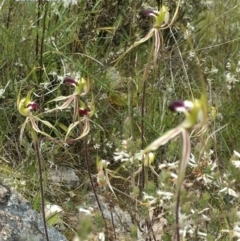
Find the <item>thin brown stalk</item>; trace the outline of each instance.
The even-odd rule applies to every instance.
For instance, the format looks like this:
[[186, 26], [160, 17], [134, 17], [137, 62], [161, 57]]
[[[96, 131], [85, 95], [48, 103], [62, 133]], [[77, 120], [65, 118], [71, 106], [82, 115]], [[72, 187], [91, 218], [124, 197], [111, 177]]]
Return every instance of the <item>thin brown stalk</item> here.
[[8, 9], [7, 20], [6, 24], [6, 28], [8, 29], [11, 21], [11, 13], [14, 8], [13, 6], [13, 2], [11, 1], [10, 0], [10, 5]]
[[44, 229], [45, 233], [46, 241], [49, 241], [48, 233], [47, 228], [47, 224], [45, 210], [44, 192], [43, 183], [42, 172], [41, 157], [39, 147], [38, 140], [34, 140], [34, 144], [36, 152], [38, 165], [39, 176], [39, 180], [41, 201], [41, 208], [43, 220]]
[[41, 39], [40, 48], [39, 63], [40, 67], [39, 76], [38, 82], [40, 83], [42, 82], [43, 66], [44, 68], [43, 63], [43, 56], [44, 46], [44, 42], [46, 27], [46, 21], [48, 9], [48, 2], [46, 2], [44, 3], [45, 9], [44, 15], [43, 17], [42, 30]]
[[35, 54], [36, 60], [38, 59], [39, 49], [39, 36], [38, 29], [39, 31], [40, 22], [41, 8], [42, 0], [38, 0], [37, 13], [37, 18], [36, 22], [37, 28], [36, 43], [35, 44]]
[[96, 200], [97, 204], [102, 216], [102, 218], [104, 222], [106, 232], [108, 231], [107, 226], [103, 212], [96, 190], [96, 188], [95, 188], [92, 176], [90, 166], [88, 153], [88, 149], [87, 136], [85, 136], [83, 140], [84, 144], [84, 152], [85, 158], [88, 174], [90, 181], [91, 186]]
[[180, 199], [180, 188], [177, 193], [176, 200], [175, 215], [175, 226], [176, 224], [175, 229], [176, 227], [175, 232], [175, 239], [176, 241], [180, 241], [180, 235], [179, 220], [179, 215]]

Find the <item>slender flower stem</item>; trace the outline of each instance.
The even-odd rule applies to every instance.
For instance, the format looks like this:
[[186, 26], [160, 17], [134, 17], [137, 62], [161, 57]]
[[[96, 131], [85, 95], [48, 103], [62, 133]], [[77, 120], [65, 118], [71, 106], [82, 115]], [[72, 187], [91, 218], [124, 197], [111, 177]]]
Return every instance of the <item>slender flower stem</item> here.
[[43, 220], [44, 228], [46, 239], [46, 241], [49, 241], [48, 233], [47, 228], [47, 224], [45, 212], [45, 207], [44, 194], [43, 183], [42, 172], [41, 157], [39, 147], [38, 140], [34, 140], [34, 144], [37, 156], [38, 165], [39, 173], [39, 182], [40, 186], [41, 200], [41, 208]]
[[180, 199], [180, 190], [178, 190], [176, 198], [176, 202], [175, 215], [175, 223], [176, 227], [175, 234], [176, 241], [180, 241], [180, 236], [179, 221], [179, 215]]
[[46, 1], [43, 6], [45, 6], [45, 10], [43, 18], [42, 29], [42, 34], [40, 44], [40, 50], [39, 63], [40, 67], [39, 76], [39, 83], [42, 83], [42, 77], [44, 65], [43, 64], [43, 59], [44, 43], [46, 27], [46, 21], [48, 9], [48, 2]]
[[[41, 7], [42, 1], [40, 0], [38, 0], [38, 6], [37, 13], [37, 17], [36, 21], [37, 29], [39, 29], [40, 23]], [[35, 50], [36, 60], [37, 60], [39, 56], [38, 57], [39, 53], [39, 33], [37, 30], [36, 41], [35, 46]]]
[[[148, 74], [151, 61], [153, 55], [154, 47], [154, 42], [151, 49], [151, 50], [146, 67], [144, 71], [143, 78], [142, 96], [141, 113], [141, 148], [144, 149], [144, 131], [145, 133], [144, 126], [144, 118], [146, 110], [146, 91]], [[144, 160], [142, 160], [142, 166], [141, 179], [140, 192], [140, 196], [144, 188], [145, 184], [145, 171]]]
[[105, 219], [102, 208], [101, 207], [99, 199], [95, 188], [91, 172], [89, 160], [88, 153], [88, 149], [87, 136], [85, 136], [83, 140], [84, 144], [85, 161], [86, 161], [87, 168], [88, 174], [90, 181], [93, 192], [94, 193], [97, 204], [102, 216], [104, 223], [106, 232], [108, 231]]

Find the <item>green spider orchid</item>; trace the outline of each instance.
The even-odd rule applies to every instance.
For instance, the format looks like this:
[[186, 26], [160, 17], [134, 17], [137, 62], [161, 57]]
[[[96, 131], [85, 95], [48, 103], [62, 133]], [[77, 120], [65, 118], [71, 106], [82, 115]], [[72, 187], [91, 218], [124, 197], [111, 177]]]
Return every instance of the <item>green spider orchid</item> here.
[[182, 147], [181, 160], [179, 166], [178, 174], [178, 178], [176, 184], [176, 214], [175, 212], [176, 218], [176, 232], [177, 238], [179, 235], [179, 220], [178, 216], [179, 212], [180, 192], [185, 176], [187, 165], [191, 152], [191, 147], [189, 131], [198, 129], [206, 126], [208, 118], [207, 108], [207, 99], [205, 94], [202, 94], [201, 99], [196, 99], [192, 101], [175, 101], [169, 105], [169, 109], [175, 112], [182, 112], [185, 114], [185, 118], [183, 122], [176, 127], [168, 131], [160, 137], [151, 143], [143, 152], [144, 154], [148, 153], [157, 149], [161, 146], [166, 144], [169, 141], [179, 135], [181, 135], [182, 139]]
[[131, 178], [131, 182], [135, 187], [135, 179], [137, 175], [138, 174], [143, 171], [143, 167], [144, 165], [144, 170], [145, 174], [144, 173], [145, 179], [145, 183], [148, 183], [148, 169], [157, 177], [159, 176], [154, 169], [154, 166], [151, 165], [154, 163], [155, 157], [153, 153], [152, 152], [148, 152], [148, 153], [143, 154], [143, 156], [142, 153], [137, 153], [135, 156], [136, 159], [138, 159], [142, 157], [143, 165], [141, 163], [139, 166], [138, 170], [133, 173], [130, 178]]
[[179, 135], [183, 136], [182, 137], [182, 156], [179, 169], [178, 179], [178, 183], [181, 187], [181, 185], [185, 176], [186, 167], [190, 156], [191, 150], [191, 146], [189, 132], [191, 130], [195, 130], [202, 127], [206, 125], [208, 116], [207, 109], [207, 100], [205, 95], [202, 95], [200, 99], [196, 99], [192, 101], [174, 101], [171, 105], [170, 103], [169, 109], [176, 112], [182, 112], [185, 114], [185, 118], [183, 122], [176, 127], [168, 131], [160, 137], [154, 141], [147, 147], [145, 148], [144, 153], [145, 154], [158, 149], [160, 146], [165, 145], [169, 141]]
[[[92, 95], [92, 100], [90, 104], [89, 102], [88, 108], [81, 100], [80, 103], [81, 107], [79, 108], [78, 113], [78, 119], [74, 122], [69, 125], [70, 126], [66, 128], [66, 127], [64, 128], [66, 131], [65, 141], [68, 143], [74, 142], [82, 138], [88, 134], [90, 130], [90, 118], [94, 115], [95, 111], [95, 108], [93, 96]], [[77, 126], [80, 126], [81, 131], [81, 135], [74, 139], [67, 140], [69, 136], [70, 136], [72, 132]]]
[[[90, 81], [82, 77], [81, 79], [77, 80], [74, 79], [69, 77], [65, 77], [62, 83], [67, 84], [73, 86], [74, 88], [73, 94], [72, 94], [68, 96], [60, 96], [50, 101], [51, 102], [55, 101], [53, 102], [61, 101], [65, 100], [65, 102], [60, 106], [45, 112], [46, 113], [52, 112], [58, 110], [62, 111], [63, 110], [70, 106], [70, 105], [73, 101], [73, 118], [72, 122], [68, 127], [61, 123], [59, 124], [60, 128], [64, 130], [66, 133], [65, 138], [65, 142], [69, 144], [78, 140], [82, 138], [87, 135], [90, 129], [90, 119], [95, 112], [94, 100], [92, 95], [92, 100], [88, 107], [81, 101], [79, 97], [83, 97], [84, 96], [89, 92], [90, 88]], [[72, 131], [78, 126], [79, 126], [81, 130], [81, 134], [76, 138], [72, 139], [67, 139], [72, 135]], [[79, 104], [80, 102], [80, 106], [79, 108]]]
[[97, 171], [98, 171], [97, 176], [97, 182], [99, 186], [104, 188], [108, 187], [115, 197], [117, 200], [117, 197], [110, 182], [110, 179], [113, 178], [121, 179], [125, 181], [125, 180], [123, 177], [119, 176], [117, 171], [113, 171], [108, 168], [108, 166], [110, 163], [108, 161], [100, 159], [97, 157], [96, 163]]
[[79, 96], [84, 96], [89, 92], [90, 86], [90, 82], [86, 80], [86, 79], [82, 77], [81, 79], [77, 80], [74, 79], [69, 77], [65, 77], [62, 83], [70, 85], [74, 87], [74, 93], [68, 96], [61, 96], [57, 97], [49, 102], [49, 103], [54, 101], [55, 102], [66, 100], [65, 101], [61, 106], [55, 108], [48, 111], [45, 112], [47, 113], [52, 112], [58, 110], [63, 110], [70, 106], [70, 105], [73, 101], [74, 112], [73, 117], [73, 121], [74, 123], [77, 119], [79, 108]]
[[115, 60], [112, 63], [117, 62], [123, 58], [126, 54], [139, 45], [145, 42], [151, 38], [152, 37], [154, 37], [155, 44], [154, 47], [154, 63], [156, 63], [158, 54], [160, 47], [161, 43], [163, 42], [163, 38], [161, 32], [161, 30], [163, 30], [171, 27], [175, 20], [176, 19], [180, 4], [180, 0], [179, 0], [173, 17], [171, 22], [169, 23], [170, 19], [170, 15], [167, 7], [163, 5], [159, 11], [154, 10], [152, 9], [148, 9], [144, 11], [143, 11], [142, 15], [145, 17], [152, 17], [154, 18], [154, 22], [153, 26], [146, 35], [146, 36], [132, 44], [126, 51]]
[[26, 127], [27, 125], [28, 130], [29, 130], [34, 141], [36, 141], [37, 138], [36, 133], [38, 133], [45, 136], [49, 138], [52, 138], [48, 134], [40, 130], [37, 123], [38, 121], [42, 123], [50, 128], [55, 130], [56, 131], [55, 127], [50, 123], [47, 121], [41, 119], [32, 113], [32, 111], [39, 109], [39, 105], [34, 101], [32, 99], [32, 94], [33, 90], [29, 91], [26, 97], [21, 99], [20, 95], [21, 95], [20, 91], [17, 98], [17, 108], [20, 114], [26, 117], [24, 122], [22, 125], [20, 133], [20, 143], [22, 143], [23, 134]]
[[181, 112], [185, 114], [185, 118], [183, 122], [175, 128], [171, 129], [149, 145], [144, 151], [144, 153], [148, 153], [149, 152], [157, 149], [161, 146], [164, 145], [170, 140], [174, 138], [181, 133], [186, 132], [190, 130], [194, 130], [202, 127], [206, 124], [208, 115], [207, 110], [207, 100], [205, 95], [202, 95], [200, 99], [196, 99], [192, 101], [184, 100], [186, 101], [175, 101], [169, 105], [169, 109], [172, 111], [177, 112]]

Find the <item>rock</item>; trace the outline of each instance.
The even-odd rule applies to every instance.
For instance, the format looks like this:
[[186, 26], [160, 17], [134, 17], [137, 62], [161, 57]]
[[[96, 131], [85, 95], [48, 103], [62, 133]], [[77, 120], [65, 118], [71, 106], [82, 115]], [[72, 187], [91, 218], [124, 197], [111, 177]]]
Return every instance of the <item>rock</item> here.
[[62, 185], [68, 189], [71, 190], [76, 189], [80, 184], [79, 178], [76, 174], [72, 168], [66, 167], [58, 167], [55, 169], [51, 169], [49, 173], [49, 177], [54, 184]]
[[[133, 225], [132, 220], [130, 214], [126, 211], [122, 209], [116, 204], [114, 204], [114, 205], [108, 202], [111, 199], [107, 200], [105, 197], [98, 195], [101, 207], [105, 218], [108, 219], [111, 223], [113, 220], [114, 224], [115, 228], [116, 228], [122, 231], [130, 231], [130, 230]], [[94, 202], [94, 208], [97, 209], [98, 209], [97, 203], [96, 202], [95, 195], [92, 193], [90, 193], [89, 196], [91, 201]]]
[[[32, 209], [30, 203], [14, 190], [9, 188], [4, 185], [0, 183], [0, 241], [44, 241], [46, 240], [44, 231], [44, 227], [41, 215]], [[48, 226], [48, 233], [50, 241], [68, 241], [63, 235], [53, 228]]]

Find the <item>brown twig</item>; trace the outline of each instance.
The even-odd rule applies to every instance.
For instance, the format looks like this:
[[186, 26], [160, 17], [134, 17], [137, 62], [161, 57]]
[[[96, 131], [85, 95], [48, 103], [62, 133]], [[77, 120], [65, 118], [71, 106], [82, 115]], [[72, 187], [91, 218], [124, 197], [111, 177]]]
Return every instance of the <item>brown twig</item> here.
[[40, 153], [38, 140], [34, 140], [34, 144], [37, 156], [38, 167], [39, 175], [39, 181], [41, 197], [41, 208], [43, 219], [44, 228], [46, 239], [46, 241], [49, 241], [48, 233], [47, 228], [47, 224], [45, 212], [45, 208], [44, 193], [43, 183], [42, 172], [41, 157]]

